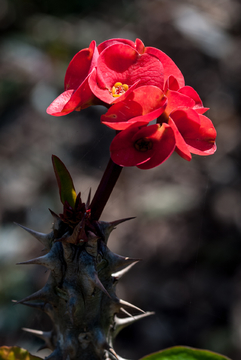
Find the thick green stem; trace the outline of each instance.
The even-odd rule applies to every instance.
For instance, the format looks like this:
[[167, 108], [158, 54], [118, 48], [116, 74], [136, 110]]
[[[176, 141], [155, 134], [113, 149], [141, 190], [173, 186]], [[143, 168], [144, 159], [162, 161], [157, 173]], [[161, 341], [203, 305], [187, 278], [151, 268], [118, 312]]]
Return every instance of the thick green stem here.
[[92, 220], [97, 220], [99, 219], [106, 204], [118, 179], [122, 169], [122, 167], [116, 164], [110, 159], [106, 169], [103, 175], [99, 185], [94, 196], [90, 206], [91, 210], [91, 216]]

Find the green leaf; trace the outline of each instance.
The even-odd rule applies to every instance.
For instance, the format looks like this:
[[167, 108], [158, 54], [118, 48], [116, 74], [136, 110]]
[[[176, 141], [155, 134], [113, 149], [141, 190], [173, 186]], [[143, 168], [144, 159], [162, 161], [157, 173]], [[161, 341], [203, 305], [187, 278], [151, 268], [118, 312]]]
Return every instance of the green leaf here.
[[52, 160], [55, 173], [59, 189], [60, 196], [61, 202], [64, 204], [66, 200], [72, 208], [74, 208], [77, 195], [76, 194], [73, 182], [71, 176], [69, 172], [63, 163], [57, 156], [53, 155], [52, 156]]
[[201, 350], [188, 347], [178, 346], [176, 346], [171, 348], [163, 350], [159, 352], [148, 355], [141, 359], [142, 360], [230, 360], [230, 359], [222, 355], [209, 351], [205, 350]]
[[0, 360], [42, 360], [41, 358], [31, 355], [27, 350], [20, 348], [16, 346], [10, 347], [6, 346], [2, 346], [1, 348], [0, 346]]

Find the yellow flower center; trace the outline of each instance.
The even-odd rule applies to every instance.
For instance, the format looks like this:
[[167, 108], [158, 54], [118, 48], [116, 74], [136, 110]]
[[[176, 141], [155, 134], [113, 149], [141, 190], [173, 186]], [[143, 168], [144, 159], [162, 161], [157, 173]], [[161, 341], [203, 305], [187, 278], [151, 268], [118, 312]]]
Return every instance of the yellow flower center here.
[[125, 93], [128, 89], [130, 87], [126, 84], [122, 84], [121, 82], [116, 82], [112, 88], [111, 91], [113, 97], [118, 97]]
[[135, 149], [141, 152], [145, 152], [151, 149], [152, 149], [153, 145], [152, 141], [151, 141], [146, 138], [140, 138], [142, 139], [138, 139], [134, 144]]

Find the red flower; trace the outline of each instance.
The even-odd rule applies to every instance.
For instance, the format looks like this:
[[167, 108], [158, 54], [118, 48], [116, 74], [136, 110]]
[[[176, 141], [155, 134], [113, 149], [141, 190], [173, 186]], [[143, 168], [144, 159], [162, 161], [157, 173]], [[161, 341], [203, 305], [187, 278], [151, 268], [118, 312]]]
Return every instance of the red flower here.
[[111, 157], [113, 161], [121, 166], [136, 166], [142, 169], [149, 169], [158, 166], [170, 156], [174, 150], [176, 145], [174, 133], [171, 127], [167, 124], [157, 124], [148, 126], [144, 126], [147, 124], [141, 122], [137, 122], [115, 136], [110, 147]]
[[150, 47], [145, 48], [143, 43], [138, 38], [135, 42], [125, 39], [111, 39], [105, 41], [96, 47], [95, 41], [92, 41], [89, 47], [78, 52], [71, 61], [67, 69], [65, 79], [65, 90], [60, 96], [55, 99], [47, 109], [47, 113], [56, 116], [63, 116], [75, 110], [81, 110], [91, 105], [104, 103], [108, 104], [117, 103], [126, 98], [131, 91], [136, 87], [144, 85], [153, 85], [163, 90], [164, 84], [170, 75], [174, 75], [178, 82], [180, 87], [184, 87], [184, 80], [180, 71], [172, 60], [164, 53], [157, 49]]
[[[202, 155], [209, 155], [214, 153], [216, 149], [215, 141], [216, 132], [210, 119], [203, 115], [208, 109], [203, 107], [202, 101], [196, 91], [191, 86], [185, 86], [183, 75], [174, 62], [164, 53], [158, 49], [151, 47], [145, 47], [139, 38], [135, 42], [125, 39], [109, 39], [97, 46], [93, 40], [88, 48], [77, 53], [70, 63], [65, 76], [65, 90], [47, 109], [48, 113], [57, 116], [65, 115], [75, 110], [79, 110], [98, 103], [106, 104], [109, 109], [101, 118], [102, 123], [116, 130], [121, 131], [113, 140], [110, 148], [112, 160], [122, 166], [137, 166], [143, 169], [148, 169], [159, 165], [169, 157], [174, 150], [186, 160], [191, 160], [191, 153]], [[157, 124], [148, 126], [149, 122], [157, 118]]]
[[[111, 157], [114, 162], [122, 166], [136, 166], [142, 169], [148, 169], [159, 165], [171, 155], [174, 150], [182, 157], [187, 160], [191, 160], [191, 153], [202, 155], [212, 155], [216, 150], [216, 131], [210, 119], [201, 114], [207, 110], [203, 106], [200, 98], [192, 87], [185, 86], [180, 89], [178, 84], [175, 78], [168, 79], [169, 85], [172, 89], [176, 88], [177, 90], [166, 89], [165, 96], [161, 90], [153, 86], [143, 86], [136, 89], [123, 101], [112, 106], [105, 115], [101, 118], [103, 123], [117, 130], [124, 130], [114, 138], [110, 147]], [[154, 119], [159, 110], [161, 114], [157, 119], [157, 125], [146, 126], [150, 121]]]
[[172, 75], [179, 76], [181, 87], [184, 83], [181, 72], [170, 58], [159, 50], [154, 48], [145, 48], [142, 42], [138, 38], [135, 43], [115, 43], [108, 46], [109, 43], [104, 44], [107, 46], [101, 46], [102, 51], [97, 61], [96, 69], [94, 70], [89, 79], [89, 84], [92, 91], [99, 99], [108, 104], [116, 103], [126, 98], [133, 87], [139, 87], [145, 85], [153, 85], [163, 90], [165, 79]]
[[119, 96], [123, 99], [132, 90], [132, 86], [150, 85], [154, 85], [158, 87], [162, 88], [164, 83], [163, 68], [159, 60], [147, 54], [141, 55], [133, 48], [128, 45], [122, 44], [114, 44], [114, 45], [107, 47], [100, 55], [98, 59], [96, 70], [94, 70], [89, 79], [90, 88], [95, 95], [104, 102], [110, 104], [116, 101]]
[[136, 122], [115, 136], [111, 144], [110, 149], [111, 157], [114, 162], [121, 166], [136, 166], [142, 169], [149, 169], [157, 166], [166, 160], [172, 154], [174, 150], [182, 157], [187, 160], [191, 160], [191, 153], [202, 155], [212, 155], [216, 150], [216, 143], [215, 145], [216, 131], [210, 119], [203, 115], [198, 114], [195, 110], [191, 109], [180, 109], [173, 112], [168, 119], [168, 123], [164, 122], [153, 125], [147, 126], [145, 122]]

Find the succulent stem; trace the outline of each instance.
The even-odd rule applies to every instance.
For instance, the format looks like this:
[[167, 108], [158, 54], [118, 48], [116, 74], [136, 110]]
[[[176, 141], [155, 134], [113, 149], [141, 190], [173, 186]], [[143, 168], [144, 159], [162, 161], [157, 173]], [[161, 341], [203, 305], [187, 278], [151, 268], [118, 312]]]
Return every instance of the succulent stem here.
[[116, 164], [110, 159], [99, 185], [94, 196], [90, 206], [91, 210], [91, 216], [92, 220], [99, 220], [99, 219], [106, 204], [118, 179], [122, 169], [122, 167]]

